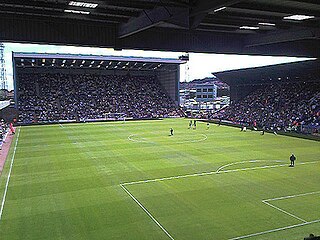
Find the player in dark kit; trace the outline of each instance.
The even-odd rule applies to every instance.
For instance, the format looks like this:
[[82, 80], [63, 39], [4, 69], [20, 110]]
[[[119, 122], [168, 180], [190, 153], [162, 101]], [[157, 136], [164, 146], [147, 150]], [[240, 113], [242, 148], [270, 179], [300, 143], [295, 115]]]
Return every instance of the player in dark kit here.
[[294, 154], [292, 152], [292, 155], [290, 157], [290, 167], [294, 167], [294, 165], [296, 158]]
[[196, 120], [194, 120], [194, 129], [196, 129]]
[[170, 128], [170, 136], [172, 136], [174, 131], [173, 128]]

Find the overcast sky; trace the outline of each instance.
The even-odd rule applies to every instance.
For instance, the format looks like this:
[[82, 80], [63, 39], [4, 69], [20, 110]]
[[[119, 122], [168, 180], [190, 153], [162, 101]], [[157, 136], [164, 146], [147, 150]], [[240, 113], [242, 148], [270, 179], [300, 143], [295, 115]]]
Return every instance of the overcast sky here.
[[[283, 63], [307, 60], [307, 58], [281, 57], [259, 56], [235, 55], [189, 53], [190, 59], [188, 65], [181, 66], [181, 72], [180, 81], [190, 81], [194, 79], [199, 79], [212, 76], [212, 72], [216, 72], [228, 70], [245, 68], [263, 66]], [[64, 46], [29, 44], [5, 43], [5, 60], [8, 84], [9, 90], [13, 89], [12, 53], [13, 52], [24, 52], [47, 53], [61, 53], [82, 54], [105, 55], [129, 56], [146, 57], [177, 58], [186, 53], [178, 52], [165, 52], [153, 51], [131, 50], [114, 51], [114, 49], [65, 46]], [[189, 75], [185, 74], [189, 71]]]

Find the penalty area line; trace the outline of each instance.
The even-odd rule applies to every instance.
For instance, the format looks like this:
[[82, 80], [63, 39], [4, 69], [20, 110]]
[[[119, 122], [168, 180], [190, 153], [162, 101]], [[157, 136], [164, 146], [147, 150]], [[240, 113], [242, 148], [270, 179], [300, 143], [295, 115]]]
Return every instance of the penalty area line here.
[[316, 191], [314, 192], [304, 193], [300, 194], [292, 195], [280, 197], [268, 199], [262, 200], [266, 202], [271, 201], [281, 200], [286, 199], [298, 197], [310, 195], [319, 194], [320, 192], [320, 191]]
[[261, 232], [259, 232], [242, 236], [231, 238], [228, 240], [236, 240], [243, 239], [251, 237], [253, 237], [261, 235], [275, 232], [279, 231], [286, 230], [299, 227], [316, 223], [319, 223], [320, 221], [320, 219], [312, 221], [293, 225], [279, 228], [269, 230]]
[[261, 201], [265, 204], [279, 211], [292, 217], [305, 223], [307, 223], [307, 221], [297, 216], [282, 209], [266, 201]]
[[5, 187], [5, 189], [2, 200], [0, 211], [0, 220], [1, 222], [4, 207], [7, 193], [12, 170], [15, 157], [16, 149], [17, 149], [17, 145], [20, 133], [20, 128], [19, 126], [19, 130], [15, 143], [15, 145], [13, 153], [11, 160], [10, 168], [9, 171]]
[[136, 198], [122, 185], [124, 184], [120, 184], [120, 187], [135, 201], [142, 210], [143, 208], [143, 210], [153, 221], [154, 222], [155, 222], [158, 227], [160, 227], [163, 232], [172, 240], [174, 240], [174, 239], [170, 234], [152, 215]]
[[[137, 181], [129, 182], [122, 183], [123, 186], [128, 185], [138, 184], [145, 183], [156, 182], [169, 180], [185, 178], [201, 176], [204, 176], [218, 174], [222, 174], [236, 172], [248, 171], [255, 170], [272, 168], [285, 167], [289, 165], [287, 164], [277, 164], [275, 165], [268, 165], [259, 167], [245, 168], [226, 170], [221, 171], [221, 168], [215, 171], [206, 172], [190, 174], [182, 175], [167, 177], [152, 179], [141, 180]], [[301, 165], [319, 163], [316, 161], [314, 162], [297, 163], [296, 165]]]

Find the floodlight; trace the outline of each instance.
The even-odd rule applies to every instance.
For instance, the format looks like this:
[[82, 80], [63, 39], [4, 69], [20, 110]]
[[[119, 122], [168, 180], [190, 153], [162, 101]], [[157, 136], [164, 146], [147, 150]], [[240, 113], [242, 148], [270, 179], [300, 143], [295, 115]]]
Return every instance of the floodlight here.
[[240, 29], [253, 30], [258, 30], [259, 28], [260, 27], [250, 26], [241, 26]]
[[227, 8], [225, 7], [221, 7], [212, 11], [214, 12], [218, 12], [223, 10]]
[[260, 24], [258, 25], [267, 26], [273, 26], [277, 25], [273, 23], [262, 22], [257, 24]]
[[304, 20], [311, 19], [315, 18], [315, 16], [301, 15], [293, 15], [289, 16], [283, 17], [284, 20], [293, 20], [300, 21]]

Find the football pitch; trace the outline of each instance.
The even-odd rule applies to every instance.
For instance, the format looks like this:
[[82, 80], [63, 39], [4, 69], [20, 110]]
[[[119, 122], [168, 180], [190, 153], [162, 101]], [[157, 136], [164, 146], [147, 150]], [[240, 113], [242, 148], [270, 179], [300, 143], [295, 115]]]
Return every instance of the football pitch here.
[[[207, 124], [198, 121], [197, 129], [188, 129], [189, 119], [167, 119], [163, 120], [92, 123], [18, 127], [0, 181], [0, 198], [1, 202], [0, 223], [0, 240], [63, 239], [69, 240], [90, 239], [167, 239], [182, 240], [223, 239], [276, 240], [281, 239], [300, 240], [312, 233], [320, 236], [320, 142], [266, 133], [263, 137], [259, 132], [252, 131], [242, 132], [237, 128], [211, 124], [207, 130]], [[295, 167], [289, 167], [291, 152], [297, 156]], [[174, 128], [174, 135], [170, 136], [170, 128]]]

